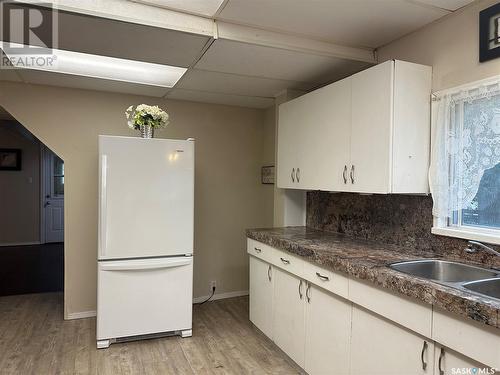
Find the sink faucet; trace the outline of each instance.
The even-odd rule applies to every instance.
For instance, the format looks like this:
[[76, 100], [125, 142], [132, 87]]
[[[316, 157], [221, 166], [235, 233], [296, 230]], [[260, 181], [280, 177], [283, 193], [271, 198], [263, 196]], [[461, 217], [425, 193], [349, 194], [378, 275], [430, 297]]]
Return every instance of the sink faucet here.
[[482, 242], [474, 241], [468, 241], [468, 244], [466, 249], [464, 250], [468, 253], [475, 253], [482, 249], [487, 252], [488, 252], [497, 256], [500, 256], [500, 252], [498, 252], [492, 248], [481, 243]]

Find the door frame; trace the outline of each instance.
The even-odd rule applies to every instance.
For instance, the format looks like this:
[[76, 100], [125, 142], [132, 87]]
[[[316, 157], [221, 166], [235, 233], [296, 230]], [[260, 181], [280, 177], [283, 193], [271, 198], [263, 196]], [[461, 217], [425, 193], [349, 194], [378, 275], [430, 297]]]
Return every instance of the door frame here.
[[46, 167], [45, 158], [46, 146], [40, 141], [40, 152], [39, 150], [40, 156], [40, 198], [39, 202], [40, 210], [40, 244], [45, 244], [46, 239], [45, 224], [45, 218], [44, 203], [46, 192], [45, 182], [46, 174]]

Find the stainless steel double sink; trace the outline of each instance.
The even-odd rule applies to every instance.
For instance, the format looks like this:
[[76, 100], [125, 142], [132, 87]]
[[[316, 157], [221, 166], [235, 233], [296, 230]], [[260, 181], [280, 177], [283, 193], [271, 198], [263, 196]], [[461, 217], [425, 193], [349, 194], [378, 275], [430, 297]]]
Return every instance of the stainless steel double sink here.
[[422, 259], [424, 260], [407, 261], [390, 264], [390, 268], [403, 273], [433, 281], [437, 283], [500, 300], [500, 270], [487, 269], [456, 262], [432, 259]]

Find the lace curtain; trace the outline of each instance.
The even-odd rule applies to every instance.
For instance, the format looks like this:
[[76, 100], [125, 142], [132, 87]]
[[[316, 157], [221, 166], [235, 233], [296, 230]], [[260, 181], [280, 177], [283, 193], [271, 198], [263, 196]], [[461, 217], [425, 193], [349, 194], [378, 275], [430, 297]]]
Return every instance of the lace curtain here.
[[[500, 76], [484, 81], [454, 90], [448, 90], [434, 99], [433, 106], [433, 137], [431, 155], [431, 166], [429, 174], [430, 184], [433, 201], [433, 216], [440, 218], [450, 218], [458, 211], [464, 209], [476, 209], [477, 203], [475, 199], [485, 171], [492, 169], [500, 163]], [[496, 199], [497, 194], [481, 194], [483, 204], [485, 199]]]

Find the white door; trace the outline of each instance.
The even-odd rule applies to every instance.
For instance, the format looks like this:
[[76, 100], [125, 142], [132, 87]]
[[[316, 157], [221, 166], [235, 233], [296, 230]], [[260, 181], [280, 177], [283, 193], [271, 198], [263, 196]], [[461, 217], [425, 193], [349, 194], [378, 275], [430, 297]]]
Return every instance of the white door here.
[[351, 351], [350, 369], [352, 374], [361, 375], [432, 375], [434, 366], [433, 359], [434, 345], [431, 340], [427, 339], [388, 320], [354, 305], [352, 312]]
[[[492, 374], [494, 373], [491, 368], [467, 357], [448, 348], [443, 347], [436, 343], [435, 348], [435, 367], [434, 374], [439, 375], [471, 374]], [[480, 373], [479, 370], [483, 370]]]
[[97, 339], [100, 340], [138, 335], [191, 329], [192, 321], [192, 257], [167, 257], [157, 258], [111, 261], [98, 261], [97, 332]]
[[303, 133], [301, 137], [302, 148], [301, 157], [301, 188], [316, 190], [339, 191], [349, 191], [348, 175], [350, 164], [351, 105], [351, 78], [347, 78], [317, 90], [304, 96], [308, 100], [304, 100], [307, 104], [304, 110], [307, 115], [303, 125]]
[[99, 136], [100, 161], [99, 248], [99, 259], [109, 259], [143, 257], [168, 256], [193, 253], [194, 189], [194, 142], [190, 141], [125, 137]]
[[390, 165], [392, 150], [393, 92], [394, 61], [388, 61], [352, 76], [352, 118], [351, 141], [351, 165], [349, 172], [352, 183], [351, 191], [355, 192], [378, 193], [388, 193], [390, 189], [391, 169]]
[[64, 161], [46, 147], [42, 145], [42, 192], [43, 202], [42, 207], [43, 211], [42, 226], [42, 242], [50, 243], [51, 242], [64, 242], [64, 183], [65, 178]]
[[272, 330], [273, 295], [273, 267], [269, 264], [255, 257], [251, 256], [249, 258], [250, 277], [249, 294], [249, 313], [250, 321], [268, 337], [273, 339]]
[[307, 294], [308, 298], [308, 302], [306, 306], [306, 333], [305, 356], [305, 369], [309, 375], [324, 375], [328, 374], [337, 375], [344, 375], [349, 374], [349, 359], [351, 316], [352, 304], [348, 301], [336, 296], [317, 286], [309, 284], [310, 286]]
[[306, 282], [295, 276], [279, 269], [275, 267], [274, 272], [273, 331], [274, 342], [293, 360], [300, 366], [304, 367], [305, 322], [305, 305], [304, 301], [306, 286]]

